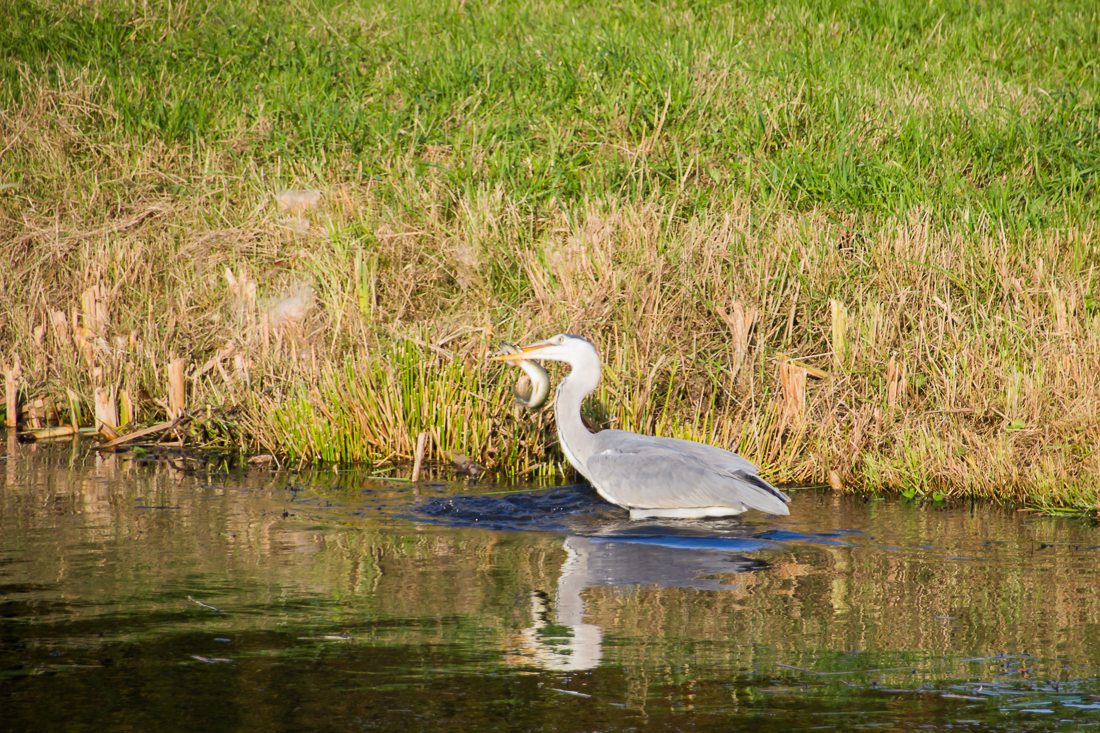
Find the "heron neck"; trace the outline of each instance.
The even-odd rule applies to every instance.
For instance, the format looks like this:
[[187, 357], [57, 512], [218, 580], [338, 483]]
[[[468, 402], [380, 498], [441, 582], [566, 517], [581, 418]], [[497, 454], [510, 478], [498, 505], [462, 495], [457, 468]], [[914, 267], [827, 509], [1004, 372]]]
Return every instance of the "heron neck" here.
[[573, 370], [559, 385], [555, 405], [555, 415], [561, 446], [567, 458], [587, 478], [586, 465], [594, 447], [592, 435], [585, 426], [581, 417], [581, 407], [584, 399], [597, 388], [600, 377], [599, 363], [582, 371], [575, 366]]

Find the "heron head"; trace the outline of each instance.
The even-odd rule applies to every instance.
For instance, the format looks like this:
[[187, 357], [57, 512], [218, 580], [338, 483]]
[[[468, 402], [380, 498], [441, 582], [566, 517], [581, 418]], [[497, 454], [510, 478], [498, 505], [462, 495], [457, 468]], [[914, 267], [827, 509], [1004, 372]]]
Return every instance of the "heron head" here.
[[537, 359], [561, 361], [573, 364], [596, 355], [595, 347], [588, 341], [582, 337], [570, 334], [559, 334], [546, 340], [519, 347], [516, 353], [496, 355], [491, 359], [501, 361], [519, 361], [531, 359]]

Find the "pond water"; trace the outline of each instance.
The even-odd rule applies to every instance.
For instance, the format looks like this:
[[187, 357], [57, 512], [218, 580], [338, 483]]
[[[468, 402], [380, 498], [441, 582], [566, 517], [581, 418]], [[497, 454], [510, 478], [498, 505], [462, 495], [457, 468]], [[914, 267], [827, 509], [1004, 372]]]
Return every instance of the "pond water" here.
[[630, 521], [582, 485], [545, 488], [386, 480], [367, 471], [220, 473], [180, 456], [97, 455], [76, 445], [22, 445], [10, 440], [0, 462], [0, 730], [272, 731], [277, 730], [925, 730], [1100, 730], [1100, 529], [1089, 520], [1045, 517], [968, 503], [939, 506], [796, 490], [789, 518], [750, 514], [735, 519]]

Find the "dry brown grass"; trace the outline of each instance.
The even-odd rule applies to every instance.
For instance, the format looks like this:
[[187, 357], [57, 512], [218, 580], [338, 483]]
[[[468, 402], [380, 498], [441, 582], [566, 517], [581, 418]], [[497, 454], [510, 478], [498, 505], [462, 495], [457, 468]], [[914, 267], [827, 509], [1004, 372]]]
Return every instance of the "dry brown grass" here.
[[[729, 446], [760, 462], [774, 481], [824, 483], [833, 470], [847, 487], [916, 487], [921, 491], [1080, 506], [1095, 505], [1097, 360], [1100, 319], [1089, 307], [1092, 273], [1062, 270], [1062, 251], [1095, 247], [1094, 231], [1051, 232], [1019, 248], [992, 234], [967, 240], [932, 226], [918, 210], [904, 224], [853, 221], [841, 226], [820, 213], [762, 209], [745, 199], [729, 210], [681, 221], [658, 202], [592, 201], [583, 211], [525, 215], [500, 189], [449, 202], [449, 216], [438, 216], [439, 192], [410, 179], [400, 208], [389, 207], [372, 187], [321, 186], [322, 204], [306, 213], [308, 230], [279, 211], [272, 192], [232, 175], [218, 182], [238, 202], [232, 211], [203, 192], [171, 198], [145, 192], [94, 221], [85, 215], [96, 203], [79, 201], [73, 208], [7, 222], [6, 259], [2, 332], [11, 335], [5, 361], [19, 355], [24, 366], [24, 401], [74, 390], [90, 405], [95, 388], [113, 385], [154, 399], [143, 403], [146, 418], [165, 394], [165, 368], [173, 353], [191, 358], [191, 404], [200, 418], [214, 408], [244, 407], [242, 445], [309, 457], [407, 459], [420, 428], [433, 428], [432, 457], [456, 448], [502, 470], [501, 455], [529, 470], [552, 451], [550, 430], [522, 436], [503, 389], [515, 375], [479, 364], [496, 334], [514, 342], [569, 330], [594, 340], [608, 364], [593, 410], [604, 425], [688, 437]], [[422, 389], [436, 384], [457, 359], [469, 372], [461, 390], [431, 390], [414, 420], [398, 403], [409, 397], [399, 375], [415, 369]], [[330, 432], [348, 414], [368, 438], [327, 453], [312, 438], [293, 444], [312, 421]], [[103, 312], [95, 317], [73, 296], [98, 286]], [[394, 357], [403, 341], [416, 348]]]

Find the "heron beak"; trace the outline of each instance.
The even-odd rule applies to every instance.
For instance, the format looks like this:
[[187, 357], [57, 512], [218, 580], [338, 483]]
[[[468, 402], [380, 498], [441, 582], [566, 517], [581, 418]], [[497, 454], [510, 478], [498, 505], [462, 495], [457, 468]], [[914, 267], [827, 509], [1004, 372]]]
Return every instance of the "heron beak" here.
[[502, 353], [492, 356], [489, 360], [498, 361], [523, 361], [532, 357], [531, 352], [536, 351], [551, 345], [549, 342], [539, 342], [519, 347], [515, 353]]

